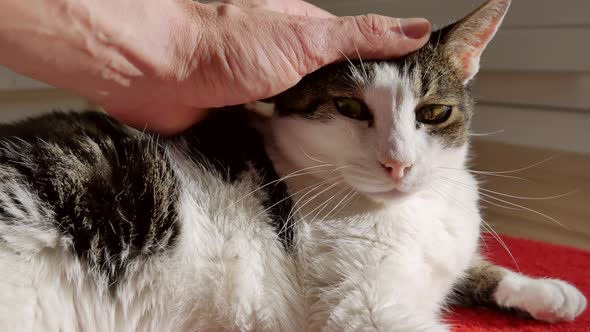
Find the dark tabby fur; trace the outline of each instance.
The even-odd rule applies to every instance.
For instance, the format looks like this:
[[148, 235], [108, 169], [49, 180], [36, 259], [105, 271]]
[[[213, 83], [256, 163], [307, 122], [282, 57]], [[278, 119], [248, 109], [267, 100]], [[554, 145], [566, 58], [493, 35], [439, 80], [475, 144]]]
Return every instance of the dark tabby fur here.
[[476, 305], [487, 306], [496, 308], [497, 306], [496, 302], [493, 296], [497, 289], [499, 283], [505, 275], [505, 272], [499, 267], [482, 260], [468, 269], [466, 276], [461, 282], [461, 283], [456, 289], [456, 295], [462, 304], [476, 306]]
[[[81, 114], [66, 114], [56, 113], [25, 121], [15, 125], [0, 126], [0, 141], [6, 148], [0, 150], [0, 164], [18, 173], [41, 201], [48, 205], [54, 213], [55, 226], [64, 235], [72, 240], [69, 249], [89, 263], [95, 270], [103, 272], [111, 282], [115, 282], [121, 275], [128, 263], [136, 258], [161, 253], [173, 245], [179, 231], [176, 210], [173, 203], [177, 200], [177, 185], [161, 146], [133, 136], [124, 126], [103, 114], [90, 112]], [[10, 220], [12, 216], [5, 215], [3, 220]]]
[[[162, 146], [157, 142], [165, 140], [148, 134], [139, 135], [105, 114], [94, 112], [77, 114], [53, 113], [11, 125], [0, 125], [0, 142], [5, 148], [0, 149], [0, 163], [4, 173], [17, 174], [54, 213], [55, 227], [72, 242], [69, 249], [89, 264], [93, 270], [102, 272], [114, 284], [131, 261], [163, 253], [172, 246], [179, 233], [177, 214], [178, 189], [176, 177]], [[277, 176], [266, 154], [258, 133], [247, 125], [248, 119], [241, 108], [218, 110], [183, 135], [189, 141], [193, 160], [199, 164], [215, 166], [221, 176], [231, 182], [252, 166], [259, 171], [265, 184], [275, 180]], [[288, 189], [284, 183], [266, 187], [264, 206], [268, 208], [275, 228], [285, 248], [290, 249], [293, 237], [292, 227], [283, 227], [293, 203], [286, 198]], [[0, 220], [7, 222], [14, 218], [2, 205], [14, 202], [18, 198], [9, 192], [10, 202], [0, 202]]]

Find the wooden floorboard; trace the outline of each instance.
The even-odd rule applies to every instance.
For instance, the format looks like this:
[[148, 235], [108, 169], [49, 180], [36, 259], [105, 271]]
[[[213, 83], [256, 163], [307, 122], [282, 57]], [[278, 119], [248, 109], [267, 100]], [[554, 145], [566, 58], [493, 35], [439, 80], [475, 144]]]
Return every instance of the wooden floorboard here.
[[[495, 176], [481, 176], [482, 198], [506, 207], [499, 207], [485, 202], [481, 202], [485, 209], [484, 219], [493, 226], [496, 231], [512, 235], [578, 247], [590, 250], [590, 155], [585, 155], [481, 141], [476, 141], [473, 145], [473, 156], [471, 169], [481, 171], [503, 172], [522, 168], [547, 160], [539, 165], [515, 172], [496, 174], [496, 175], [520, 177], [524, 179], [507, 178]], [[565, 193], [572, 193], [566, 196], [550, 199], [532, 199], [559, 195]], [[503, 200], [498, 200], [484, 195], [491, 195]], [[517, 199], [506, 195], [523, 197]], [[524, 206], [521, 209], [512, 203]]]

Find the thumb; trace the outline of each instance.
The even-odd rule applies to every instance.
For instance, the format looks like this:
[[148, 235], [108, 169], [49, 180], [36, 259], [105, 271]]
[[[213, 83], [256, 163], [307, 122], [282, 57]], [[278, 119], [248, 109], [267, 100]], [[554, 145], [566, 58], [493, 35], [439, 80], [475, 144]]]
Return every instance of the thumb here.
[[366, 60], [396, 58], [412, 52], [423, 46], [427, 41], [431, 32], [431, 23], [424, 18], [414, 18], [400, 19], [370, 14], [362, 16], [354, 16], [325, 19], [318, 19], [303, 28], [309, 39], [309, 43], [306, 48], [307, 55], [312, 61], [313, 70], [329, 63], [341, 61], [347, 58], [355, 59], [359, 57]]

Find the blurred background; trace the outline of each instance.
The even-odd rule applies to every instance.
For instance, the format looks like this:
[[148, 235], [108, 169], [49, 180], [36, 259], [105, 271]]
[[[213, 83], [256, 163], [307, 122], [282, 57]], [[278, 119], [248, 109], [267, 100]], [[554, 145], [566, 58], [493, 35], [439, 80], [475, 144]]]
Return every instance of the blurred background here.
[[[474, 90], [478, 103], [474, 124], [472, 169], [477, 171], [482, 181], [482, 197], [485, 210], [484, 219], [498, 232], [590, 249], [590, 14], [590, 0], [515, 0], [501, 29], [484, 54], [481, 72], [476, 79]], [[0, 123], [54, 109], [80, 110], [91, 106], [87, 100], [16, 74], [0, 66]], [[398, 17], [427, 17], [438, 28], [461, 17], [483, 2], [475, 0], [449, 0], [445, 1], [421, 0], [312, 0], [308, 1], [339, 15], [375, 13]], [[573, 192], [569, 195], [550, 199], [540, 199]]]

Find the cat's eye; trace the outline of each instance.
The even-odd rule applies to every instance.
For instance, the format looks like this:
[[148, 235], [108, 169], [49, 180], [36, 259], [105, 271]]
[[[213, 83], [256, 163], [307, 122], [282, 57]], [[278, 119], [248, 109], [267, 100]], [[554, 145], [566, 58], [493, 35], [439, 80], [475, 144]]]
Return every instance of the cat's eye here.
[[343, 115], [350, 118], [357, 120], [364, 121], [372, 121], [372, 116], [367, 107], [365, 103], [359, 100], [351, 98], [335, 98], [334, 100], [335, 106], [338, 112]]
[[445, 122], [449, 119], [451, 115], [453, 110], [453, 106], [432, 104], [433, 105], [426, 105], [420, 108], [416, 112], [416, 120], [421, 123], [428, 125], [437, 125], [441, 124]]

